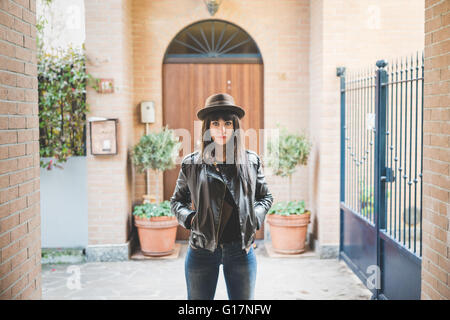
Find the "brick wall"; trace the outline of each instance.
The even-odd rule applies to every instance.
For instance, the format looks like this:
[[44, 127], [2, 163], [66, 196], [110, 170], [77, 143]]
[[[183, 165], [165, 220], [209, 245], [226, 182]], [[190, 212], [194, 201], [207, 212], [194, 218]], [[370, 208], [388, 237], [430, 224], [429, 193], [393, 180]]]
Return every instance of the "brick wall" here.
[[20, 0], [15, 1], [1, 0], [0, 5], [0, 299], [41, 299], [41, 244], [40, 227], [39, 152], [38, 107], [36, 54], [36, 5], [35, 0]]
[[449, 68], [450, 60], [450, 1], [442, 0], [426, 0], [425, 5], [425, 45], [424, 108], [423, 185], [423, 229], [422, 288], [422, 299], [450, 299], [450, 259], [450, 239], [449, 224], [450, 206], [449, 202], [450, 180], [449, 164], [450, 154], [450, 72]]

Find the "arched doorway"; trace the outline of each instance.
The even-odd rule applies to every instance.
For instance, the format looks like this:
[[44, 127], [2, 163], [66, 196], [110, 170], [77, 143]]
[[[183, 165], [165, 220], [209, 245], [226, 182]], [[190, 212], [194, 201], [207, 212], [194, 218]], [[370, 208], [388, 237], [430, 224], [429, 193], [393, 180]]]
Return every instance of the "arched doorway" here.
[[[230, 94], [235, 98], [235, 102], [246, 110], [246, 115], [242, 120], [243, 130], [254, 129], [258, 140], [263, 138], [259, 133], [259, 129], [263, 129], [263, 61], [259, 50], [255, 42], [248, 33], [239, 27], [226, 21], [213, 19], [208, 19], [189, 25], [177, 34], [167, 48], [163, 63], [163, 125], [173, 129], [178, 128], [183, 128], [188, 130], [193, 138], [190, 144], [191, 152], [197, 149], [196, 142], [201, 138], [194, 135], [194, 125], [198, 126], [195, 131], [198, 134], [201, 130], [201, 125], [196, 116], [197, 111], [202, 108], [205, 100], [208, 96], [217, 92], [225, 92]], [[175, 169], [164, 171], [164, 199], [171, 199], [180, 167], [178, 164]], [[177, 240], [186, 240], [190, 232], [179, 225], [177, 233]], [[259, 152], [258, 146], [249, 145], [249, 141], [246, 137], [246, 147]], [[256, 239], [262, 239], [265, 231], [262, 229], [257, 232]]]

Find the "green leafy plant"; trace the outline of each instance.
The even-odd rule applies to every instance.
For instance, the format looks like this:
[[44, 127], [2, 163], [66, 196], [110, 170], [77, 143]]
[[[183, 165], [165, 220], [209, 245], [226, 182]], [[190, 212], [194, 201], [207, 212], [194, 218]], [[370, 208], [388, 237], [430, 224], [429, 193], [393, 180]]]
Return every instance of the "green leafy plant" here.
[[157, 132], [152, 132], [141, 137], [140, 141], [133, 147], [132, 154], [132, 161], [139, 173], [142, 173], [149, 169], [164, 171], [175, 167], [175, 160], [178, 155], [181, 144], [174, 135], [174, 131], [170, 129], [169, 130], [167, 124], [163, 129]]
[[84, 49], [79, 50], [70, 47], [56, 54], [43, 53], [39, 55], [38, 62], [39, 119], [40, 145], [40, 157], [54, 157], [57, 162], [40, 160], [41, 167], [51, 169], [52, 165], [60, 167], [59, 163], [66, 162], [68, 157], [85, 155], [85, 145], [86, 135], [85, 130], [86, 114], [89, 110], [86, 100], [86, 88], [88, 84], [95, 87], [95, 79], [86, 72]]
[[[86, 87], [90, 86], [97, 89], [97, 80], [86, 72], [86, 56], [84, 46], [80, 48], [69, 47], [65, 48], [50, 48], [51, 53], [44, 50], [44, 41], [43, 30], [48, 21], [42, 14], [37, 19], [37, 58], [38, 80], [38, 102], [40, 157], [40, 166], [49, 170], [54, 166], [62, 168], [61, 163], [66, 162], [68, 157], [85, 155], [85, 147], [86, 134], [85, 129], [86, 115], [89, 111], [86, 101]], [[51, 0], [43, 0], [43, 6], [50, 6]], [[43, 157], [55, 158], [46, 161]]]
[[273, 174], [283, 177], [290, 176], [295, 172], [297, 165], [306, 165], [311, 148], [311, 144], [304, 134], [298, 134], [290, 133], [284, 128], [280, 128], [280, 134], [278, 138], [268, 142], [268, 154], [269, 152], [268, 165], [274, 170]]
[[373, 214], [374, 208], [374, 200], [373, 187], [369, 186], [370, 187], [365, 187], [361, 182], [360, 195], [360, 210], [362, 215], [366, 217], [367, 217], [372, 214]]
[[178, 155], [179, 148], [182, 144], [175, 138], [173, 130], [168, 129], [167, 124], [161, 131], [150, 133], [141, 137], [140, 141], [134, 146], [132, 153], [132, 162], [141, 173], [148, 169], [164, 171], [175, 167], [175, 160]]
[[305, 202], [304, 200], [301, 200], [297, 201], [290, 201], [278, 202], [273, 205], [269, 210], [267, 214], [275, 214], [282, 215], [286, 216], [291, 215], [310, 214], [310, 211], [306, 210], [305, 207]]
[[[365, 217], [373, 216], [374, 212], [374, 190], [373, 186], [366, 186], [362, 180], [360, 180], [359, 196], [360, 208], [360, 213]], [[386, 190], [386, 197], [389, 198], [390, 194], [389, 190]]]
[[133, 215], [138, 217], [140, 218], [144, 218], [148, 219], [152, 217], [169, 216], [173, 216], [175, 215], [171, 212], [170, 205], [170, 201], [166, 200], [157, 204], [155, 203], [147, 203], [139, 205], [136, 205], [134, 208]]
[[275, 175], [283, 177], [289, 177], [289, 199], [292, 199], [291, 195], [292, 183], [292, 175], [295, 171], [297, 166], [302, 165], [307, 165], [308, 158], [311, 150], [312, 145], [304, 134], [289, 133], [285, 128], [280, 128], [279, 124], [277, 125], [280, 129], [280, 133], [277, 138], [269, 141], [267, 146], [268, 154], [268, 158], [267, 162], [268, 166], [272, 168]]

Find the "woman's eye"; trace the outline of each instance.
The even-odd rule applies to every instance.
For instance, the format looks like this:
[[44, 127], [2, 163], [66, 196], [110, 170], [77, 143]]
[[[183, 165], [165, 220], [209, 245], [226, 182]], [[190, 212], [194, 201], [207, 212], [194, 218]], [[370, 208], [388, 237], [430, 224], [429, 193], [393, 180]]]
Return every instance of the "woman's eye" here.
[[232, 124], [231, 120], [230, 122], [226, 122], [227, 127], [228, 126], [231, 126]]

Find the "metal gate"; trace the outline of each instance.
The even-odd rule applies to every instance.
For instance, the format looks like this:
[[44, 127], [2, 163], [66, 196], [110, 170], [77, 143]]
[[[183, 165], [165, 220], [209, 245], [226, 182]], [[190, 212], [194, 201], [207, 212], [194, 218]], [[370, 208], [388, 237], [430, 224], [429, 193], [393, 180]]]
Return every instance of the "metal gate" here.
[[360, 72], [352, 72], [347, 75], [344, 67], [337, 68], [337, 74], [340, 78], [341, 132], [340, 237], [339, 259], [343, 259], [353, 271], [373, 293], [372, 299], [420, 299], [421, 283], [422, 237], [422, 171], [423, 137], [423, 86], [424, 62], [423, 51], [420, 58], [418, 53], [414, 56], [389, 64], [384, 60], [377, 61], [374, 68]]

